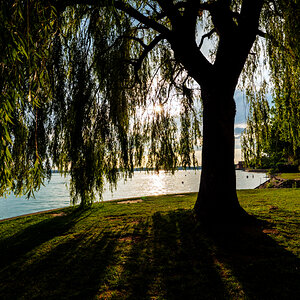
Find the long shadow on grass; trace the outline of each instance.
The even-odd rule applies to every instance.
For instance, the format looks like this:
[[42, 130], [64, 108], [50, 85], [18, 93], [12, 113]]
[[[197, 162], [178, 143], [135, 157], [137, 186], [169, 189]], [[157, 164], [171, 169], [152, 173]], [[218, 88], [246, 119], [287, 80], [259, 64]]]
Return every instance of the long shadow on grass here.
[[[299, 295], [299, 260], [281, 247], [258, 227], [235, 230], [219, 227], [209, 232], [196, 222], [191, 210], [178, 210], [171, 212], [154, 214], [151, 218], [137, 220], [128, 216], [124, 225], [125, 219], [111, 218], [101, 225], [97, 218], [90, 218], [81, 223], [82, 218], [87, 217], [87, 213], [77, 213], [66, 216], [43, 221], [24, 230], [11, 239], [1, 242], [0, 299], [92, 299], [100, 295], [104, 299], [148, 299], [152, 298], [173, 299], [297, 299]], [[69, 230], [76, 224], [76, 230]]]
[[242, 298], [251, 299], [299, 299], [300, 291], [300, 260], [290, 252], [286, 250], [281, 246], [272, 238], [272, 234], [279, 234], [281, 233], [271, 229], [272, 225], [268, 222], [264, 222], [259, 226], [250, 226], [237, 229], [220, 226], [206, 232], [209, 239], [209, 243], [214, 248], [216, 260], [221, 267], [223, 273], [234, 277], [239, 284], [242, 291], [240, 294]]
[[222, 299], [228, 296], [225, 291], [223, 284], [214, 265], [214, 259], [206, 245], [204, 236], [198, 234], [192, 211], [186, 211], [182, 210], [164, 214], [158, 213], [154, 214], [151, 221], [139, 224], [133, 234], [134, 242], [127, 263], [126, 263], [122, 281], [127, 283], [125, 285], [127, 292], [128, 299], [149, 299], [152, 297], [161, 297], [158, 299]]
[[133, 244], [123, 274], [122, 280], [129, 299], [149, 299], [153, 297], [160, 297], [165, 299], [297, 299], [299, 295], [299, 259], [279, 245], [270, 237], [262, 232], [262, 228], [257, 226], [239, 229], [220, 226], [209, 231], [194, 220], [192, 211], [176, 211], [164, 214], [158, 213], [153, 215], [151, 222], [140, 223], [133, 234]]
[[85, 211], [77, 209], [70, 213], [54, 218], [47, 218], [47, 219], [34, 224], [27, 227], [25, 229], [18, 232], [13, 236], [0, 241], [0, 268], [7, 266], [12, 262], [13, 263], [16, 258], [20, 258], [25, 255], [33, 249], [46, 242], [52, 239], [56, 236], [60, 236], [64, 234], [71, 228], [81, 219], [86, 217]]
[[[117, 239], [113, 239], [109, 231], [104, 228], [99, 228], [99, 222], [94, 222], [88, 228], [87, 226], [78, 234], [66, 234], [71, 227], [84, 217], [80, 212], [71, 215], [47, 220], [28, 228], [16, 236], [14, 241], [4, 241], [3, 243], [8, 242], [7, 246], [7, 250], [4, 254], [8, 260], [2, 262], [2, 267], [0, 270], [0, 299], [92, 299], [99, 289], [99, 286], [105, 275], [107, 266], [110, 264], [113, 257]], [[49, 249], [41, 244], [50, 240]], [[5, 249], [5, 245], [1, 244], [2, 251]], [[9, 254], [12, 249], [14, 253]], [[32, 249], [33, 258], [30, 253]]]

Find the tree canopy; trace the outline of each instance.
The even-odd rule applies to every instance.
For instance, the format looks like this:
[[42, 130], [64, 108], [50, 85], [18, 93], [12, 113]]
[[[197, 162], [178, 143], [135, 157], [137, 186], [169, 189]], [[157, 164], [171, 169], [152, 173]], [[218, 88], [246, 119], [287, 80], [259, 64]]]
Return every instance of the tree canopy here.
[[[11, 190], [16, 194], [31, 194], [47, 178], [51, 177], [51, 169], [55, 168], [71, 175], [71, 195], [74, 202], [80, 200], [83, 205], [91, 203], [97, 193], [101, 195], [105, 180], [114, 185], [120, 175], [131, 176], [134, 167], [145, 166], [158, 170], [162, 168], [174, 171], [178, 165], [188, 166], [196, 164], [194, 149], [202, 140], [201, 128], [202, 108], [207, 111], [217, 103], [220, 107], [220, 115], [214, 116], [222, 129], [227, 121], [227, 115], [234, 118], [234, 103], [231, 99], [243, 69], [249, 75], [259, 62], [251, 52], [257, 45], [256, 40], [259, 35], [267, 38], [270, 51], [266, 55], [274, 72], [273, 78], [275, 94], [282, 100], [282, 94], [295, 93], [291, 70], [299, 75], [299, 66], [293, 66], [299, 53], [294, 51], [296, 29], [289, 17], [295, 7], [299, 7], [298, 1], [268, 0], [165, 1], [105, 0], [79, 0], [51, 1], [15, 0], [1, 2], [0, 17], [1, 21], [0, 122], [1, 139], [0, 144], [1, 185], [0, 190], [1, 195]], [[232, 143], [224, 141], [224, 153], [228, 153], [228, 166], [233, 164]], [[220, 96], [215, 90], [230, 91], [223, 102], [211, 100]], [[211, 39], [210, 56], [203, 55], [206, 39]], [[204, 117], [204, 126], [213, 127], [213, 119]], [[281, 113], [290, 113], [287, 104]], [[180, 107], [178, 115], [173, 112], [176, 106]], [[294, 140], [300, 141], [293, 131]]]
[[[248, 166], [255, 167], [266, 168], [271, 167], [278, 171], [278, 166], [285, 164], [296, 167], [300, 166], [300, 52], [300, 8], [299, 1], [280, 1], [277, 7], [278, 11], [268, 17], [268, 28], [267, 52], [269, 60], [271, 89], [264, 83], [258, 91], [249, 92], [250, 113], [247, 128], [243, 136], [243, 149], [245, 160]], [[268, 101], [267, 97], [268, 93], [272, 98], [272, 102]]]

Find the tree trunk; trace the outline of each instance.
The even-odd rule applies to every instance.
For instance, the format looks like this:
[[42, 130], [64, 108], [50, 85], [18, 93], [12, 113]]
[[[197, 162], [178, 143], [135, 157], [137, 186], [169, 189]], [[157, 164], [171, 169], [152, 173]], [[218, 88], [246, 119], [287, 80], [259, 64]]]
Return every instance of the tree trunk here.
[[202, 169], [199, 193], [195, 206], [195, 212], [200, 219], [211, 222], [234, 222], [242, 220], [248, 215], [241, 207], [238, 201], [236, 190], [236, 179], [234, 161], [234, 132], [235, 104], [233, 97], [233, 93], [234, 89], [216, 87], [208, 89], [202, 87], [203, 110], [203, 136], [202, 159]]
[[242, 221], [251, 219], [247, 213], [242, 209], [238, 201], [236, 190], [236, 179], [234, 161], [234, 131], [235, 103], [233, 98], [236, 85], [248, 53], [255, 38], [255, 32], [243, 42], [243, 48], [239, 46], [239, 51], [234, 51], [234, 40], [237, 36], [227, 37], [227, 41], [223, 38], [214, 63], [210, 64], [199, 51], [194, 39], [185, 34], [186, 30], [176, 32], [176, 34], [171, 41], [171, 45], [177, 61], [181, 62], [190, 75], [200, 86], [203, 103], [203, 134], [202, 157], [202, 169], [200, 187], [197, 200], [194, 208], [197, 215], [200, 219], [216, 223], [217, 221], [229, 223]]

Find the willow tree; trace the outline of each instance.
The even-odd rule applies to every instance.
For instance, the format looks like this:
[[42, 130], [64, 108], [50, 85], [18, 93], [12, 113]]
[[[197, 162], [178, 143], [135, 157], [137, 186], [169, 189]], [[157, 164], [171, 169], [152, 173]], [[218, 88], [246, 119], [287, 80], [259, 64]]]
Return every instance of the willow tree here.
[[[283, 0], [277, 2], [277, 10], [267, 14], [268, 24], [266, 33], [269, 37], [266, 42], [270, 65], [270, 80], [274, 87], [270, 92], [265, 84], [257, 92], [253, 91], [249, 93], [248, 97], [250, 105], [250, 111], [247, 128], [243, 135], [243, 150], [246, 163], [250, 166], [255, 167], [272, 167], [277, 169], [278, 164], [284, 164], [295, 169], [300, 166], [300, 1], [287, 1]], [[273, 103], [269, 104], [266, 97], [268, 92], [272, 94]]]
[[[71, 174], [71, 194], [74, 201], [79, 199], [83, 205], [90, 203], [97, 192], [101, 194], [105, 177], [110, 183], [115, 183], [120, 172], [130, 176], [134, 166], [146, 165], [153, 168], [174, 170], [178, 164], [187, 166], [195, 163], [194, 146], [200, 139], [198, 106], [202, 107], [202, 171], [200, 187], [195, 209], [199, 217], [211, 219], [238, 219], [246, 215], [237, 199], [234, 160], [234, 123], [235, 111], [234, 92], [250, 52], [258, 35], [265, 35], [262, 31], [267, 16], [261, 12], [277, 12], [277, 1], [257, 0], [173, 1], [97, 0], [28, 1], [15, 0], [1, 2], [1, 137], [1, 193], [11, 189], [16, 193], [28, 193], [37, 188], [53, 166]], [[212, 39], [215, 46], [209, 57], [202, 53], [206, 39]], [[177, 128], [172, 109], [179, 104], [181, 125]], [[201, 105], [196, 104], [201, 88]]]

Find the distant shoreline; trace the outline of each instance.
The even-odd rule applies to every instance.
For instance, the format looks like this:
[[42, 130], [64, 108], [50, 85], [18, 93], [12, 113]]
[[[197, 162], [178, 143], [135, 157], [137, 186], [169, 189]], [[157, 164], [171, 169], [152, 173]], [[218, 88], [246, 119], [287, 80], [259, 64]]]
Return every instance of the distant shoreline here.
[[[201, 170], [202, 168], [202, 166], [188, 167], [184, 167], [180, 166], [182, 167], [178, 167], [174, 170]], [[157, 171], [155, 168], [144, 168], [140, 167], [142, 168], [134, 168], [133, 171]], [[51, 173], [63, 173], [57, 170], [51, 170]], [[168, 170], [160, 169], [158, 171], [166, 171]]]
[[254, 169], [246, 168], [242, 171], [248, 172], [261, 173], [268, 173], [269, 170], [267, 169]]
[[[235, 170], [243, 171], [248, 172], [263, 173], [267, 173], [268, 171], [268, 169], [256, 169], [244, 168], [240, 168], [236, 167]], [[189, 167], [185, 167], [187, 168], [180, 166], [182, 167], [178, 167], [174, 170], [202, 170], [202, 166]], [[142, 168], [134, 168], [133, 171], [157, 171], [155, 168], [144, 168], [140, 167]], [[60, 171], [56, 170], [51, 170], [51, 173], [61, 173]], [[166, 171], [168, 170], [160, 169], [158, 171]]]

